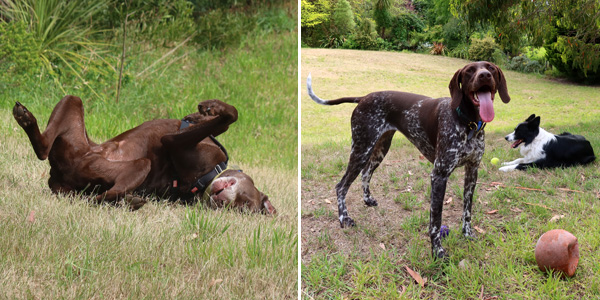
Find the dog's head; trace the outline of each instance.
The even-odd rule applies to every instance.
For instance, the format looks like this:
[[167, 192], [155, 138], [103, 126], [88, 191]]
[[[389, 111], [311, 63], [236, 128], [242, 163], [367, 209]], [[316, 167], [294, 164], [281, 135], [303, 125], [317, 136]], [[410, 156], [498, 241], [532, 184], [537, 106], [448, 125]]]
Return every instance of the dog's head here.
[[217, 208], [228, 207], [259, 213], [274, 215], [277, 213], [267, 196], [258, 190], [255, 186], [253, 181], [249, 176], [238, 170], [226, 170], [208, 187], [206, 192], [208, 192], [210, 205]]
[[493, 102], [496, 92], [498, 92], [503, 102], [507, 103], [511, 100], [508, 92], [505, 78], [500, 68], [492, 63], [483, 61], [470, 63], [456, 72], [450, 82], [449, 87], [452, 99], [451, 104], [452, 109], [456, 109], [460, 105], [462, 101], [468, 101], [478, 111], [483, 122], [490, 122], [493, 120], [494, 116]]
[[524, 142], [526, 146], [531, 143], [539, 133], [539, 128], [541, 119], [538, 115], [536, 118], [535, 114], [532, 114], [523, 122], [517, 125], [515, 131], [505, 137], [506, 140], [513, 143], [511, 147], [516, 148]]

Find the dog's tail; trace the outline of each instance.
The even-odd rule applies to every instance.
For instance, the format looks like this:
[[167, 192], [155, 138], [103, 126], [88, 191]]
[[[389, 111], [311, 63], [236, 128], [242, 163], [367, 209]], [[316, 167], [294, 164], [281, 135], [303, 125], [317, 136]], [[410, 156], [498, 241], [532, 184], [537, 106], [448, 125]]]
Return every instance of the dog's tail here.
[[335, 105], [343, 103], [358, 103], [363, 98], [361, 97], [346, 97], [333, 100], [324, 100], [315, 95], [312, 89], [312, 82], [311, 75], [310, 72], [307, 78], [307, 88], [309, 96], [313, 99], [316, 103], [324, 105]]

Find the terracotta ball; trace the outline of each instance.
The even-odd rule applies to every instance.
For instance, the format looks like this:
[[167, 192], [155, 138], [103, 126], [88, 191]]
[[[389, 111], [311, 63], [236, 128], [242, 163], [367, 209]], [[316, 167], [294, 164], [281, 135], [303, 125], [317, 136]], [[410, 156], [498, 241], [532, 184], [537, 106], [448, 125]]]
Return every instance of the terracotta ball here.
[[554, 229], [543, 234], [539, 239], [536, 245], [535, 252], [535, 259], [541, 271], [546, 271], [553, 270], [558, 272], [562, 272], [565, 276], [572, 277], [575, 273], [579, 259], [579, 251], [577, 238], [569, 232], [561, 229]]

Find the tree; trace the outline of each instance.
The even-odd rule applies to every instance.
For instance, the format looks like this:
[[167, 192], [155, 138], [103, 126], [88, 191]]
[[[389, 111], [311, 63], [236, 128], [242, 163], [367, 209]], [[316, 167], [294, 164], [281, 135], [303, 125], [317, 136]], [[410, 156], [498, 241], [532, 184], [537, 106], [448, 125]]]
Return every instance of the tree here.
[[548, 51], [549, 62], [558, 69], [575, 78], [582, 80], [600, 77], [600, 0], [552, 0], [542, 1], [520, 0], [495, 1], [479, 0], [464, 1], [458, 0], [451, 0], [450, 4], [454, 14], [459, 15], [466, 20], [471, 27], [479, 23], [486, 23], [492, 25], [496, 30], [498, 42], [513, 55], [517, 54], [522, 46], [526, 43], [536, 46], [544, 46]]
[[351, 7], [349, 2], [346, 0], [339, 0], [336, 5], [333, 12], [332, 16], [332, 20], [339, 34], [342, 35], [346, 34], [350, 32], [354, 29], [356, 25], [354, 19], [354, 14]]
[[390, 12], [391, 3], [390, 0], [376, 0], [374, 11], [374, 19], [380, 32], [380, 36], [385, 39], [385, 28], [391, 26], [391, 22], [392, 20]]

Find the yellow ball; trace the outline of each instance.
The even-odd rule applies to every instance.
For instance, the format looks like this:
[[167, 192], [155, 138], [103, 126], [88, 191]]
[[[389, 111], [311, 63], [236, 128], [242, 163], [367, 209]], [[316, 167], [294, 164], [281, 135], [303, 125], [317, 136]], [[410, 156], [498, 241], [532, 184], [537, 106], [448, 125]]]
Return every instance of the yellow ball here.
[[494, 165], [498, 165], [499, 161], [499, 159], [495, 157], [491, 159], [491, 163]]

